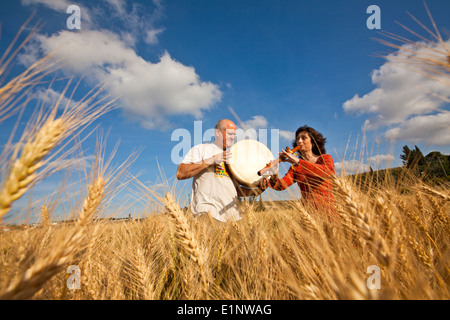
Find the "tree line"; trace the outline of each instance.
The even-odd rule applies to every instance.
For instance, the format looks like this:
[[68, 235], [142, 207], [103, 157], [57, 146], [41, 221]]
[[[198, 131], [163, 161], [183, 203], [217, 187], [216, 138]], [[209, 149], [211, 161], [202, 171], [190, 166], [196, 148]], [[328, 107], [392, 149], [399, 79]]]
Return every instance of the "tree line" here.
[[414, 149], [410, 149], [407, 145], [404, 145], [400, 157], [403, 163], [403, 167], [407, 169], [415, 176], [427, 181], [450, 181], [450, 155], [445, 155], [438, 151], [433, 151], [424, 156], [420, 148], [415, 145]]

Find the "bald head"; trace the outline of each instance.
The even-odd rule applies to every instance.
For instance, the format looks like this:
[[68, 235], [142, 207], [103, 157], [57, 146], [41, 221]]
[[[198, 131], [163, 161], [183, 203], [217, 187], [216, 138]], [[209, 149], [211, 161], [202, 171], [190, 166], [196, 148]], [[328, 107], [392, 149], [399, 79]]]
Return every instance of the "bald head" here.
[[218, 121], [215, 127], [215, 129], [223, 130], [230, 129], [236, 129], [236, 126], [233, 121], [232, 121], [228, 119], [222, 119]]

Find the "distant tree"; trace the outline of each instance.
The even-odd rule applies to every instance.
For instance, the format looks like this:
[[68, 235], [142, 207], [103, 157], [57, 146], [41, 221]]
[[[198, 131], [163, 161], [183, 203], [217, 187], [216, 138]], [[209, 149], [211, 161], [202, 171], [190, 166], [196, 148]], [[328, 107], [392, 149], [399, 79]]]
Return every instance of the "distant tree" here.
[[417, 146], [412, 150], [406, 145], [404, 145], [400, 157], [403, 163], [403, 166], [410, 170], [418, 176], [424, 177], [428, 180], [437, 181], [436, 179], [450, 180], [450, 155], [444, 155], [438, 151], [433, 151], [424, 156], [421, 151]]
[[407, 167], [409, 159], [411, 155], [411, 151], [407, 145], [404, 145], [402, 149], [402, 154], [400, 155], [400, 159], [401, 159], [404, 166]]
[[421, 151], [417, 146], [412, 150], [406, 145], [404, 145], [402, 150], [402, 154], [400, 155], [400, 159], [402, 159], [403, 164], [406, 168], [411, 169], [415, 171], [422, 172], [423, 166], [426, 165], [426, 160]]
[[450, 173], [450, 156], [444, 155], [437, 151], [433, 151], [425, 156], [426, 165], [424, 169], [427, 175], [433, 178], [435, 177], [442, 178], [446, 178]]

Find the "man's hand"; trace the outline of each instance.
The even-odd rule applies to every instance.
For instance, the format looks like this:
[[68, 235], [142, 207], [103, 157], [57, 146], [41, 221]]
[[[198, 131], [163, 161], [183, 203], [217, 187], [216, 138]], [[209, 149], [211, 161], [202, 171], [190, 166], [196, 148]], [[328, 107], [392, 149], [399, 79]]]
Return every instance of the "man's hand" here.
[[241, 186], [236, 182], [235, 183], [236, 188], [237, 190], [238, 196], [242, 197], [257, 196], [263, 193], [267, 188], [267, 183], [264, 183], [265, 179], [261, 179], [259, 183], [257, 188], [252, 188]]
[[268, 187], [272, 187], [277, 184], [278, 178], [278, 174], [274, 174], [276, 175], [272, 175], [268, 178], [265, 178], [261, 180], [260, 184], [260, 188], [264, 190], [268, 188]]
[[265, 190], [268, 188], [269, 184], [269, 178], [265, 178], [261, 179], [261, 180], [259, 184], [259, 188], [264, 191]]
[[232, 154], [230, 150], [226, 150], [221, 153], [219, 153], [210, 158], [204, 160], [207, 165], [219, 164], [222, 162], [226, 162], [227, 160], [232, 158]]

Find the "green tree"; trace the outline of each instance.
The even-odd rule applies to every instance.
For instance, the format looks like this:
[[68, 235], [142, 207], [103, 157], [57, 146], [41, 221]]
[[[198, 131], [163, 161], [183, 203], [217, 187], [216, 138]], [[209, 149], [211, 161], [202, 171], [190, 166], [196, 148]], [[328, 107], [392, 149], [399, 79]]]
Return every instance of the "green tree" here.
[[449, 160], [450, 156], [444, 155], [437, 151], [433, 151], [425, 156], [426, 164], [424, 170], [429, 178], [446, 178], [450, 173], [450, 162]]
[[410, 170], [418, 176], [423, 177], [428, 180], [435, 181], [438, 179], [450, 180], [450, 155], [444, 155], [438, 151], [433, 151], [424, 156], [421, 151], [416, 145], [414, 149], [410, 149], [407, 145], [404, 145], [400, 157], [403, 163], [403, 166]]
[[412, 150], [406, 145], [404, 146], [403, 147], [402, 154], [400, 155], [400, 159], [402, 159], [403, 164], [406, 168], [411, 169], [416, 171], [416, 169], [419, 173], [422, 172], [423, 166], [426, 165], [426, 160], [421, 151], [417, 146]]

